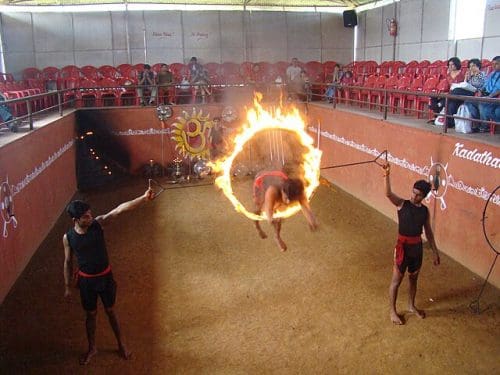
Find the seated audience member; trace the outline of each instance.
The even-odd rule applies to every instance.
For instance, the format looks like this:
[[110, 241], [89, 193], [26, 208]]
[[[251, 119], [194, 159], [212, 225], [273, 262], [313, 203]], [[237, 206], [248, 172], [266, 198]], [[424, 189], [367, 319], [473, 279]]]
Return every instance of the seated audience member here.
[[[481, 96], [485, 97], [496, 98], [498, 99], [500, 95], [500, 56], [495, 56], [492, 61], [494, 71], [488, 76], [484, 85], [481, 91]], [[500, 122], [500, 99], [497, 103], [479, 103], [479, 115], [481, 120]], [[489, 132], [489, 124], [484, 123], [479, 126], [479, 132]]]
[[173, 89], [172, 85], [173, 81], [173, 75], [169, 68], [167, 64], [162, 64], [159, 72], [157, 76], [157, 83], [159, 87], [159, 101], [163, 102], [167, 104], [171, 104], [173, 96]]
[[[0, 104], [0, 117], [3, 122], [7, 122], [13, 120], [14, 118], [9, 108], [4, 104]], [[12, 122], [8, 124], [9, 129], [13, 132], [17, 132], [18, 130], [18, 126], [17, 122]], [[2, 92], [1, 94], [0, 92], [0, 103], [4, 102], [6, 99]]]
[[176, 87], [176, 103], [179, 104], [189, 104], [191, 97], [191, 91], [192, 93], [190, 81], [188, 80], [187, 75], [182, 75], [182, 79]]
[[149, 105], [153, 104], [155, 100], [157, 92], [157, 88], [155, 85], [155, 80], [154, 73], [151, 69], [151, 66], [148, 64], [144, 64], [144, 70], [139, 73], [138, 78], [138, 82], [137, 95], [140, 100], [140, 105], [146, 105], [143, 97], [144, 89], [150, 89], [150, 96]]
[[194, 92], [193, 94], [195, 102], [197, 98], [201, 93], [202, 103], [206, 103], [206, 96], [210, 96], [211, 94], [208, 87], [209, 81], [208, 76], [208, 72], [204, 69], [202, 65], [198, 63], [196, 57], [192, 57], [189, 64], [190, 76], [191, 78], [190, 83], [193, 84]]
[[[450, 85], [457, 83], [463, 82], [465, 77], [461, 72], [461, 61], [457, 57], [453, 57], [448, 60], [448, 70], [446, 78]], [[442, 109], [445, 105], [445, 98], [431, 98], [429, 108], [433, 110], [435, 114], [439, 114]]]
[[347, 97], [346, 93], [348, 92], [348, 89], [342, 86], [348, 86], [353, 85], [355, 84], [353, 75], [352, 71], [348, 70], [345, 70], [342, 75], [340, 82], [341, 87], [339, 89], [339, 97], [343, 97], [345, 98]]
[[[471, 59], [468, 64], [468, 69], [465, 75], [465, 80], [460, 83], [455, 83], [451, 85], [450, 94], [464, 96], [474, 96], [476, 92], [484, 86], [485, 80], [484, 72], [481, 72], [481, 61], [478, 59]], [[456, 114], [459, 106], [464, 102], [459, 100], [449, 99], [447, 107], [447, 113], [451, 117], [447, 117], [448, 127], [454, 127], [454, 120], [452, 116]]]
[[332, 85], [328, 86], [327, 91], [326, 89], [325, 95], [326, 99], [330, 102], [332, 102], [335, 95], [336, 89], [336, 88], [333, 84], [340, 84], [343, 77], [343, 72], [342, 74], [341, 68], [339, 64], [336, 64], [332, 73], [332, 77], [330, 83], [331, 81]]

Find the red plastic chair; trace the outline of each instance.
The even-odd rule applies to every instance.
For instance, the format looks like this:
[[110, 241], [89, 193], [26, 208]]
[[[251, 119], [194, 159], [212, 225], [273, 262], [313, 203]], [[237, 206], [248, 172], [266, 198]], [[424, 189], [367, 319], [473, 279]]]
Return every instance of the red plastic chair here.
[[140, 72], [144, 70], [144, 63], [137, 63], [139, 64], [132, 65], [132, 67], [130, 67], [138, 72]]
[[382, 76], [377, 77], [373, 87], [374, 89], [369, 91], [369, 108], [375, 107], [378, 103], [380, 110], [384, 110], [383, 109], [384, 92], [376, 89], [381, 89], [385, 88], [387, 79], [385, 75], [380, 75]]
[[409, 77], [413, 79], [415, 77], [419, 63], [417, 61], [413, 60], [406, 64], [402, 73], [402, 74]]
[[68, 107], [70, 102], [74, 101], [76, 107], [81, 107], [81, 100], [79, 86], [80, 88], [80, 78], [74, 77], [68, 77], [65, 81], [65, 85], [67, 89], [74, 89], [69, 91], [65, 91], [63, 95], [63, 102], [65, 107]]
[[232, 62], [225, 62], [220, 65], [220, 69], [221, 79], [228, 83], [238, 83], [240, 74], [239, 73], [239, 68], [240, 68], [239, 64]]
[[[27, 114], [27, 106], [26, 102], [19, 101], [21, 102], [19, 102], [8, 104], [6, 105], [10, 108], [11, 112], [14, 117], [19, 117]], [[8, 100], [19, 99], [23, 98], [28, 95], [28, 93], [21, 90], [17, 91], [6, 91], [3, 93], [6, 99]]]
[[429, 73], [428, 72], [430, 64], [430, 61], [426, 60], [423, 60], [419, 62], [416, 70], [416, 75], [418, 76], [426, 77], [428, 77]]
[[[422, 92], [427, 93], [434, 93], [437, 91], [437, 87], [439, 83], [439, 79], [436, 77], [429, 77], [425, 82], [423, 86]], [[421, 118], [421, 113], [422, 115], [424, 110], [425, 106], [425, 105], [429, 103], [429, 97], [425, 96], [417, 96], [415, 101], [415, 105], [417, 112], [417, 118]]]
[[119, 91], [121, 91], [119, 87], [119, 83], [115, 80], [111, 78], [104, 78], [98, 82], [99, 86], [102, 87], [99, 91], [100, 91], [99, 96], [100, 101], [99, 106], [115, 106], [119, 105]]
[[169, 65], [169, 68], [173, 75], [174, 81], [175, 82], [180, 82], [182, 79], [183, 74], [187, 77], [188, 72], [189, 72], [187, 67], [185, 64], [179, 63], [173, 63]]
[[370, 75], [364, 83], [362, 88], [359, 93], [359, 101], [360, 99], [359, 106], [363, 108], [364, 102], [369, 103], [370, 99], [370, 97], [371, 89], [374, 88], [377, 80], [377, 76], [375, 75]]
[[[343, 87], [343, 96], [346, 102], [351, 105], [360, 105], [360, 89], [354, 88]], [[363, 80], [362, 76], [354, 77], [354, 76], [349, 79], [342, 79], [342, 84], [352, 86], [363, 86]]]
[[127, 63], [125, 64], [121, 64], [116, 67], [121, 77], [128, 77], [129, 75], [129, 73], [132, 69], [132, 65]]
[[323, 75], [325, 78], [325, 82], [333, 73], [334, 69], [337, 64], [337, 62], [333, 61], [327, 61], [322, 64], [323, 66]]
[[15, 80], [12, 74], [10, 73], [6, 73], [0, 72], [0, 81], [3, 82], [14, 82]]
[[413, 93], [417, 92], [421, 92], [423, 89], [424, 80], [422, 76], [417, 76], [413, 81], [410, 86], [409, 90], [409, 93], [405, 95], [403, 103], [404, 114], [405, 114], [411, 113], [414, 103], [416, 108], [417, 97], [418, 96]]
[[406, 65], [404, 62], [400, 61], [393, 61], [391, 65], [391, 68], [390, 75], [393, 76], [397, 75], [398, 76], [402, 74], [404, 70]]
[[[392, 110], [392, 113], [396, 113], [399, 109], [404, 108], [406, 92], [402, 92], [400, 93], [389, 93], [389, 105]], [[412, 80], [410, 77], [405, 75], [400, 78], [397, 83], [395, 89], [402, 91], [406, 91], [410, 88]]]
[[106, 78], [110, 78], [115, 79], [120, 77], [120, 73], [119, 72], [115, 67], [108, 65], [104, 65], [100, 67], [99, 66], [98, 71], [101, 77]]
[[377, 72], [381, 75], [387, 75], [387, 76], [391, 73], [392, 63], [391, 61], [384, 61], [386, 62], [382, 62], [379, 66], [379, 71]]
[[95, 67], [90, 65], [86, 65], [86, 66], [80, 68], [81, 75], [86, 79], [97, 80], [99, 80], [101, 78], [98, 68]]
[[121, 87], [121, 90], [117, 91], [118, 95], [119, 104], [120, 106], [131, 105], [135, 105], [137, 101], [137, 95], [136, 88], [129, 86], [133, 86], [137, 84], [136, 80], [126, 77], [122, 77], [118, 79], [118, 83]]
[[22, 75], [24, 81], [25, 79], [26, 81], [30, 79], [39, 80], [42, 78], [42, 72], [38, 69], [34, 67], [24, 68]]
[[84, 107], [95, 107], [99, 106], [100, 102], [100, 92], [97, 88], [98, 86], [97, 82], [92, 80], [85, 79], [80, 81], [80, 88], [81, 88], [80, 92], [81, 106]]

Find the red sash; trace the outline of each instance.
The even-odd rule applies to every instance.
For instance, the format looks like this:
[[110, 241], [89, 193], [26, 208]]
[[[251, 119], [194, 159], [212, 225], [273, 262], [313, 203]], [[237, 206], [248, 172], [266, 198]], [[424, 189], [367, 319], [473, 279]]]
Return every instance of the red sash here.
[[103, 276], [111, 272], [111, 267], [109, 264], [108, 267], [103, 271], [99, 273], [95, 274], [89, 274], [85, 273], [80, 270], [78, 270], [78, 275], [81, 277], [91, 278], [96, 277]]
[[399, 266], [402, 264], [404, 257], [404, 244], [411, 244], [409, 245], [417, 244], [422, 242], [421, 236], [404, 236], [400, 234], [399, 233], [397, 242], [394, 253], [394, 258], [397, 265]]
[[256, 177], [254, 181], [254, 188], [258, 189], [262, 188], [263, 183], [265, 178], [270, 176], [274, 176], [283, 178], [284, 180], [289, 179], [287, 175], [281, 171], [267, 171], [269, 172], [264, 172]]

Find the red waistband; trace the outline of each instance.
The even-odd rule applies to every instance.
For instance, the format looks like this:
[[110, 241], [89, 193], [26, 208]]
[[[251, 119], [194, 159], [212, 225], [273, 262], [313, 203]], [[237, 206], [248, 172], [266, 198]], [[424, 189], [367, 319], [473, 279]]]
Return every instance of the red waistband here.
[[111, 267], [109, 264], [108, 267], [103, 271], [99, 273], [95, 274], [87, 274], [80, 270], [78, 272], [79, 276], [84, 277], [90, 278], [94, 277], [103, 276], [111, 272]]
[[268, 172], [264, 172], [256, 177], [254, 181], [254, 186], [260, 188], [262, 187], [264, 178], [267, 177], [273, 176], [283, 178], [284, 180], [288, 179], [288, 177], [284, 172], [280, 171], [266, 171]]
[[399, 234], [398, 235], [398, 242], [401, 242], [405, 244], [418, 244], [418, 243], [422, 242], [421, 236], [406, 236]]

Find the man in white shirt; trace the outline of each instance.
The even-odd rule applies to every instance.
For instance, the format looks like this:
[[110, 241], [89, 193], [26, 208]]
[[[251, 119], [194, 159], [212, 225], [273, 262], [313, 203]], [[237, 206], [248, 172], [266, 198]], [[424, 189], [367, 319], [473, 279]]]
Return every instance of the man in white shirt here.
[[286, 73], [286, 80], [288, 91], [289, 99], [296, 99], [299, 95], [303, 93], [303, 89], [304, 83], [301, 76], [302, 68], [298, 64], [298, 59], [294, 57], [292, 60], [291, 65], [287, 68]]

